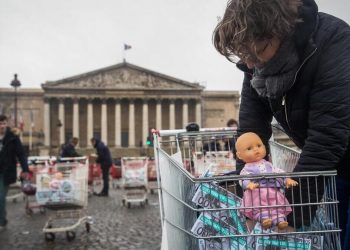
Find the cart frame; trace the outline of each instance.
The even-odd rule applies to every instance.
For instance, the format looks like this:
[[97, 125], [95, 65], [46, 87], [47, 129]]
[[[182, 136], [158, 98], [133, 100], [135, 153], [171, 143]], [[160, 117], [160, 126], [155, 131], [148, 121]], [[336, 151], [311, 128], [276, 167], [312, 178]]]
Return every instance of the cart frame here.
[[[270, 143], [273, 161], [279, 164], [287, 163], [285, 167], [288, 172], [275, 174], [268, 174], [261, 176], [248, 176], [232, 175], [195, 178], [184, 166], [184, 152], [192, 147], [189, 151], [200, 151], [204, 138], [231, 134], [235, 138], [238, 132], [231, 128], [215, 128], [213, 129], [203, 129], [197, 132], [187, 132], [183, 130], [162, 130], [154, 133], [154, 147], [158, 178], [160, 213], [162, 228], [162, 249], [263, 249], [267, 246], [276, 247], [271, 249], [318, 249], [319, 245], [311, 245], [312, 240], [319, 240], [318, 244], [322, 244], [325, 249], [340, 249], [338, 205], [335, 189], [335, 181], [336, 171], [291, 173], [299, 157], [299, 152], [274, 142]], [[242, 206], [237, 200], [233, 199], [229, 203], [230, 192], [219, 192], [217, 186], [227, 190], [232, 183], [237, 183], [246, 179], [260, 179], [263, 178], [267, 179], [285, 178], [292, 178], [299, 181], [300, 185], [308, 188], [308, 202], [301, 196], [302, 191], [301, 186], [299, 192], [291, 191], [292, 197], [288, 206], [292, 206], [292, 227], [289, 231], [263, 230], [257, 222], [254, 227], [245, 224], [244, 230], [236, 224], [235, 230], [223, 230], [227, 228], [231, 228], [231, 224], [225, 224], [225, 227], [220, 227], [222, 221], [213, 218], [218, 214], [238, 214], [244, 209], [254, 209], [254, 207]], [[205, 207], [194, 204], [193, 200], [198, 191], [208, 187], [212, 188], [207, 194], [220, 200], [220, 206], [213, 206]], [[212, 217], [212, 221], [206, 221], [207, 234], [197, 234], [193, 232], [193, 227], [200, 215]], [[259, 209], [281, 207], [280, 206], [260, 206]], [[318, 195], [318, 190], [323, 189], [322, 197]], [[316, 196], [311, 196], [312, 190], [316, 190]], [[211, 231], [217, 232], [213, 235], [207, 233]], [[300, 219], [302, 224], [298, 226]], [[238, 190], [233, 190], [234, 194]]]
[[[78, 183], [79, 187], [80, 197], [79, 204], [75, 204], [69, 205], [64, 203], [60, 204], [60, 202], [54, 203], [48, 203], [44, 204], [44, 207], [50, 210], [54, 210], [54, 213], [50, 216], [48, 220], [45, 224], [43, 230], [45, 237], [45, 241], [55, 241], [55, 233], [65, 232], [67, 240], [71, 241], [75, 238], [76, 234], [73, 230], [82, 224], [86, 224], [85, 225], [86, 232], [90, 232], [90, 228], [92, 223], [92, 217], [87, 215], [88, 195], [88, 176], [89, 162], [86, 157], [73, 157], [71, 158], [61, 158], [59, 162], [52, 166], [55, 169], [62, 169], [68, 172], [76, 168], [83, 168], [82, 175], [79, 175], [80, 178]], [[68, 219], [69, 223], [62, 224], [62, 222], [67, 222]], [[82, 162], [84, 166], [78, 166]], [[57, 226], [53, 225], [57, 223]]]
[[[122, 184], [124, 191], [122, 202], [125, 207], [126, 205], [129, 209], [130, 208], [132, 204], [139, 204], [142, 206], [148, 204], [148, 186], [147, 167], [148, 157], [123, 157], [121, 158], [122, 176]], [[129, 179], [131, 185], [129, 187], [126, 183], [127, 166], [124, 163], [124, 161], [133, 161], [131, 160], [135, 160], [137, 161], [141, 160], [145, 162], [142, 167], [144, 171], [144, 174], [142, 182], [137, 181], [133, 184], [131, 179]], [[137, 169], [140, 170], [141, 168]]]

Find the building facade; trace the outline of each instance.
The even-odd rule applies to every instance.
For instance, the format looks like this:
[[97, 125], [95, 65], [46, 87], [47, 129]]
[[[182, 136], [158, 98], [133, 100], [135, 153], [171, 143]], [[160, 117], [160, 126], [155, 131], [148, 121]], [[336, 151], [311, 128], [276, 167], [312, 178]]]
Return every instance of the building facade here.
[[[35, 142], [46, 148], [56, 148], [72, 137], [79, 137], [79, 148], [85, 148], [90, 147], [89, 142], [90, 137], [97, 137], [113, 148], [137, 148], [146, 146], [146, 139], [150, 134], [151, 128], [164, 129], [178, 129], [183, 128], [190, 122], [196, 122], [202, 127], [221, 127], [226, 125], [226, 121], [230, 118], [237, 118], [239, 106], [239, 91], [205, 91], [203, 86], [196, 83], [191, 83], [146, 69], [129, 63], [124, 62], [116, 65], [56, 81], [50, 81], [42, 84], [42, 89], [19, 89], [18, 94], [18, 112], [24, 121], [23, 138], [24, 142], [28, 144], [30, 135], [36, 137]], [[0, 112], [11, 116], [13, 109], [13, 89], [2, 89], [0, 96], [2, 105]]]

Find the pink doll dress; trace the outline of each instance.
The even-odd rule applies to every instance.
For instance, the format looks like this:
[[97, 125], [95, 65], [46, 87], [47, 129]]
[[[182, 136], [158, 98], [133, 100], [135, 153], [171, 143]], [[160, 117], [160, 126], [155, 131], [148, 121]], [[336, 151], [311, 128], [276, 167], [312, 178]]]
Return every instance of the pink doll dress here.
[[[280, 205], [289, 205], [289, 202], [281, 191], [285, 184], [283, 178], [270, 178], [272, 179], [252, 180], [246, 180], [242, 183], [243, 189], [245, 189], [243, 197], [243, 207], [255, 207], [253, 208], [247, 208], [241, 209], [242, 213], [249, 218], [255, 221], [259, 221], [260, 222], [266, 219], [272, 219], [273, 226], [282, 221], [286, 221], [286, 216], [293, 211], [290, 206], [277, 206]], [[251, 163], [246, 163], [240, 174], [243, 175], [261, 175], [265, 173], [274, 173], [285, 172], [282, 170], [275, 167], [269, 162], [263, 159], [259, 161]], [[247, 184], [251, 181], [258, 183], [259, 187], [253, 190], [247, 189]], [[269, 206], [267, 207], [261, 207], [263, 206]]]

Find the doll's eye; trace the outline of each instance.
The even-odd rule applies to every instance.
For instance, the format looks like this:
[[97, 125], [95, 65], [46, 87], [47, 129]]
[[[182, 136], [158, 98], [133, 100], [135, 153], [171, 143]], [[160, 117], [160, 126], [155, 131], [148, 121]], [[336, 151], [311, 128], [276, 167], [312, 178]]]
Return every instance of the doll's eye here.
[[261, 144], [256, 145], [258, 146], [259, 149], [261, 146]]
[[253, 147], [248, 147], [247, 150], [251, 150], [252, 148]]

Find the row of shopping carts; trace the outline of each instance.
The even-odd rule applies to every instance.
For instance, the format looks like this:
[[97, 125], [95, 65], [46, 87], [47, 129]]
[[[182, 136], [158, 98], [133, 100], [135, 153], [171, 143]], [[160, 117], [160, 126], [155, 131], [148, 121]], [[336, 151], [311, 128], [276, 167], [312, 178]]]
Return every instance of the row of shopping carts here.
[[[324, 249], [335, 250], [340, 248], [338, 205], [335, 189], [335, 171], [293, 173], [293, 169], [299, 158], [300, 152], [271, 141], [270, 148], [273, 164], [286, 172], [280, 173], [273, 173], [254, 176], [241, 176], [236, 169], [236, 163], [230, 149], [226, 151], [219, 151], [217, 145], [226, 141], [236, 141], [237, 131], [233, 128], [216, 128], [190, 132], [183, 130], [168, 130], [154, 131], [154, 147], [158, 178], [160, 211], [162, 226], [162, 250], [171, 249], [198, 249], [202, 250], [239, 249], [261, 250], [266, 249], [298, 249], [319, 250]], [[273, 183], [290, 177], [300, 184], [288, 190], [281, 190], [289, 201], [288, 205], [279, 203], [263, 204], [262, 199], [270, 198], [269, 194], [259, 189], [260, 194], [254, 197], [258, 201], [252, 205], [246, 205], [242, 198], [243, 191], [240, 184], [245, 180]], [[269, 228], [263, 227], [259, 220], [254, 221], [245, 217], [245, 212], [249, 211], [256, 215], [264, 213], [270, 216], [278, 216], [279, 211], [291, 210], [287, 218], [289, 226], [283, 230], [273, 226]], [[271, 188], [278, 189], [278, 185]]]
[[[33, 156], [28, 158], [28, 163], [30, 172], [30, 176], [28, 180], [19, 181], [10, 188], [10, 193], [7, 199], [15, 202], [22, 198], [25, 202], [25, 210], [28, 215], [32, 215], [36, 210], [43, 214], [48, 210], [53, 210], [43, 229], [46, 241], [51, 241], [55, 240], [55, 234], [59, 232], [64, 232], [68, 241], [74, 240], [75, 236], [74, 229], [84, 223], [87, 232], [90, 232], [90, 228], [92, 224], [92, 217], [87, 215], [88, 196], [94, 192], [94, 187], [98, 185], [102, 182], [102, 172], [100, 166], [85, 157], [65, 158], [56, 159], [56, 157], [44, 156]], [[153, 191], [157, 188], [156, 181], [156, 176], [155, 161], [146, 157], [124, 157], [121, 161], [121, 167], [113, 165], [110, 171], [113, 185], [124, 188], [123, 204], [129, 208], [134, 204], [139, 204], [143, 206], [148, 203], [148, 192]], [[153, 186], [148, 184], [153, 182]]]
[[[155, 161], [153, 157], [122, 157], [121, 159], [116, 161], [118, 164], [114, 163], [110, 169], [110, 178], [112, 185], [112, 187], [116, 189], [125, 187], [125, 182], [130, 182], [130, 178], [128, 178], [131, 172], [131, 177], [135, 177], [135, 183], [131, 185], [139, 185], [140, 181], [139, 180], [140, 178], [144, 180], [141, 186], [146, 186], [147, 190], [152, 194], [156, 191], [158, 187], [157, 182], [157, 177], [156, 166]], [[101, 183], [102, 179], [102, 171], [100, 165], [96, 163], [90, 161], [89, 172], [89, 185], [95, 186]], [[141, 176], [137, 176], [138, 173], [143, 175]], [[139, 171], [140, 167], [143, 171]], [[135, 173], [132, 171], [135, 170]]]

